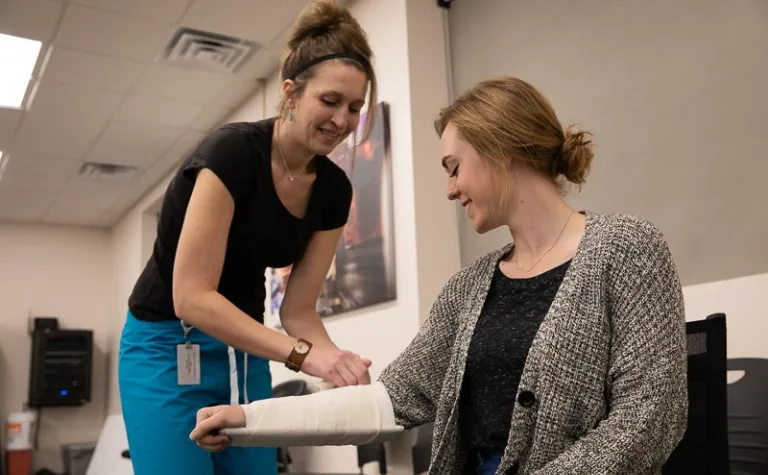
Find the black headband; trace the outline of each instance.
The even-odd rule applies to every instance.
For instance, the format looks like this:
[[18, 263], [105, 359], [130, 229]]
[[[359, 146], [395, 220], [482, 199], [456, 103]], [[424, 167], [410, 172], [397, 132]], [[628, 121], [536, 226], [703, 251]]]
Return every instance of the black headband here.
[[300, 66], [289, 76], [286, 79], [294, 80], [299, 75], [311, 67], [321, 62], [333, 59], [342, 58], [352, 59], [357, 62], [368, 71], [370, 66], [368, 60], [360, 54], [352, 52], [343, 52], [339, 53], [334, 53], [318, 57], [305, 63]]

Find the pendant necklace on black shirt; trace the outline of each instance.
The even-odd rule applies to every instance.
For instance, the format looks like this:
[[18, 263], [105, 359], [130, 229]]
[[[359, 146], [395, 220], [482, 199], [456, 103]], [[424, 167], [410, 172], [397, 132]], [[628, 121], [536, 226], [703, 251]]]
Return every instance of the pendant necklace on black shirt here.
[[294, 178], [287, 164], [287, 162], [283, 154], [279, 138], [279, 126], [278, 128], [277, 135], [275, 138], [275, 142], [277, 145], [278, 151], [281, 158], [284, 164], [285, 170], [288, 175], [289, 179], [290, 182], [294, 181]]

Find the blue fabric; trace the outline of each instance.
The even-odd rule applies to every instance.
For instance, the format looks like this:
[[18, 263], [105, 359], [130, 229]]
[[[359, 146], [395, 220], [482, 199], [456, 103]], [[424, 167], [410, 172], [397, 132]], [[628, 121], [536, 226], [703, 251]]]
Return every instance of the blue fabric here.
[[[119, 379], [121, 402], [128, 439], [130, 455], [135, 475], [271, 475], [277, 473], [277, 457], [275, 448], [249, 448], [231, 447], [219, 453], [212, 454], [202, 449], [189, 439], [189, 434], [196, 424], [196, 412], [203, 407], [230, 403], [230, 374], [228, 346], [193, 328], [188, 335], [192, 343], [200, 345], [201, 373], [201, 385], [179, 386], [177, 379], [177, 345], [184, 343], [184, 333], [179, 320], [152, 322], [138, 320], [129, 312], [122, 332], [119, 359]], [[267, 361], [257, 357], [248, 356], [247, 394], [250, 401], [272, 397], [271, 376]], [[240, 403], [244, 403], [243, 372], [243, 352], [236, 351], [239, 385]]]
[[501, 453], [493, 453], [479, 452], [475, 454], [475, 469], [477, 475], [494, 475], [500, 465], [503, 454]]

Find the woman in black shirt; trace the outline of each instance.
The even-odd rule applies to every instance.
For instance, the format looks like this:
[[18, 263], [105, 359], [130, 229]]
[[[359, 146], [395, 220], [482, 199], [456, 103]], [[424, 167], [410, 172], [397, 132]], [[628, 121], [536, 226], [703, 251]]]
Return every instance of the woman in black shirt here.
[[[345, 386], [369, 383], [369, 361], [333, 345], [315, 309], [316, 300], [331, 263], [349, 210], [353, 188], [345, 173], [326, 156], [357, 128], [368, 90], [370, 103], [376, 103], [376, 84], [366, 35], [347, 10], [331, 1], [317, 1], [306, 7], [297, 21], [282, 62], [283, 94], [279, 117], [259, 121], [227, 124], [211, 134], [187, 157], [171, 181], [164, 197], [153, 252], [132, 293], [121, 341], [119, 368], [120, 391], [132, 462], [136, 475], [276, 474], [275, 449], [237, 448], [213, 455], [197, 447], [187, 436], [195, 424], [194, 413], [202, 407], [271, 397], [270, 361], [284, 362], [289, 368]], [[287, 336], [263, 326], [266, 267], [294, 265], [280, 313]], [[371, 130], [372, 113], [365, 128]]]

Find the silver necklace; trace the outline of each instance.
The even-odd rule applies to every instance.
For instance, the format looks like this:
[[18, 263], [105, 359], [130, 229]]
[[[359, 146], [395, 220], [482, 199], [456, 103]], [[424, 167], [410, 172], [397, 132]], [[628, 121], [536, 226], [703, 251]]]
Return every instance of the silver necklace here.
[[285, 168], [286, 173], [288, 174], [289, 180], [290, 182], [294, 181], [294, 177], [291, 172], [288, 166], [287, 162], [285, 158], [280, 144], [279, 133], [279, 127], [278, 129], [278, 134], [277, 132], [276, 142], [279, 154], [281, 158]]
[[559, 241], [563, 234], [570, 220], [574, 213], [574, 210], [572, 210], [568, 217], [559, 234], [557, 238], [553, 243], [534, 263], [530, 268], [524, 269], [518, 262], [518, 256], [516, 251], [514, 257], [515, 265], [519, 271], [527, 273], [533, 270], [539, 263], [555, 246]]

